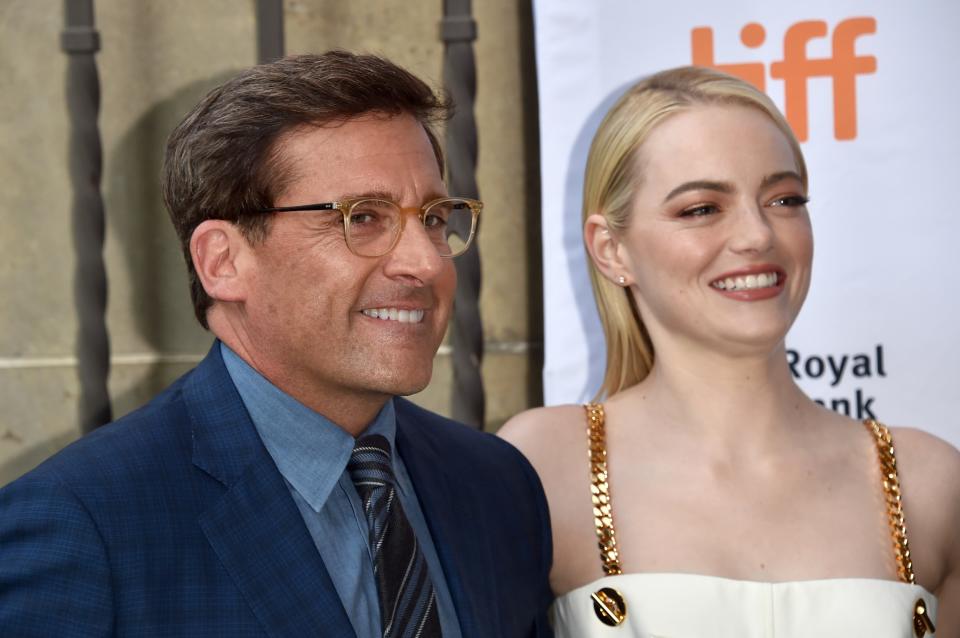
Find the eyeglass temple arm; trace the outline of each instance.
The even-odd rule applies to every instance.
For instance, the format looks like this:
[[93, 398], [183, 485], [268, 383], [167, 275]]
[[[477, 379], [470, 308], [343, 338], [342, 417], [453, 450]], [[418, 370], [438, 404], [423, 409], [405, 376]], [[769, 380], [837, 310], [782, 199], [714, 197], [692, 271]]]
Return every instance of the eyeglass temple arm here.
[[257, 211], [262, 213], [271, 212], [294, 212], [307, 211], [330, 210], [339, 210], [340, 204], [339, 202], [327, 202], [329, 203], [308, 204], [295, 206], [262, 208]]

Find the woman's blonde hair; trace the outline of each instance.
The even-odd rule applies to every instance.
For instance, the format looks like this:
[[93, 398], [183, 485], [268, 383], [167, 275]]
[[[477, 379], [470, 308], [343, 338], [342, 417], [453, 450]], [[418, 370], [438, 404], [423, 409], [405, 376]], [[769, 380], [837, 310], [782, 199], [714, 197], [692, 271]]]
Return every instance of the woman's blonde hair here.
[[[655, 74], [634, 85], [617, 101], [602, 121], [592, 141], [587, 160], [583, 193], [583, 219], [598, 212], [606, 218], [611, 233], [623, 232], [629, 225], [631, 207], [636, 187], [644, 180], [634, 160], [641, 146], [655, 128], [671, 115], [697, 105], [724, 104], [739, 105], [759, 109], [783, 132], [793, 152], [805, 189], [807, 185], [807, 171], [799, 144], [785, 119], [767, 95], [743, 80], [715, 70], [699, 67], [680, 67]], [[606, 342], [607, 360], [604, 379], [597, 398], [612, 395], [643, 380], [649, 374], [654, 362], [654, 348], [630, 291], [606, 279], [591, 261], [590, 275]]]

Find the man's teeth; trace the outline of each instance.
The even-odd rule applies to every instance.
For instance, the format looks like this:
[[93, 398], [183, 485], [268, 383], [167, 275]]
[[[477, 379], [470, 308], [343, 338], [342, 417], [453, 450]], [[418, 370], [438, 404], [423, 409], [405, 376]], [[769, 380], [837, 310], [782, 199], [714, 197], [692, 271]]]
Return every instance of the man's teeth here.
[[752, 275], [741, 276], [719, 280], [713, 283], [713, 287], [723, 290], [735, 291], [755, 289], [772, 287], [776, 285], [779, 279], [777, 272], [771, 272]]
[[376, 309], [363, 309], [362, 313], [368, 317], [396, 321], [403, 323], [418, 323], [422, 321], [424, 316], [424, 310], [420, 309], [411, 310], [392, 308], [378, 308]]

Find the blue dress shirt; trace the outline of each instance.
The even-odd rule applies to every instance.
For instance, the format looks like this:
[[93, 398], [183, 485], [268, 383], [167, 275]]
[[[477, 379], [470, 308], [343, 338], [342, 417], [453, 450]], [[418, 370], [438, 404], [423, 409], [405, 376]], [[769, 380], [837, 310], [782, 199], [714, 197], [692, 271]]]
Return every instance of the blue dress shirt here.
[[[226, 345], [221, 343], [223, 360], [260, 437], [285, 481], [327, 569], [358, 638], [381, 638], [381, 628], [377, 589], [370, 550], [367, 542], [368, 532], [360, 498], [346, 469], [355, 441], [351, 435], [321, 415], [287, 395], [252, 368]], [[363, 434], [382, 434], [390, 442], [399, 498], [424, 553], [436, 593], [440, 623], [445, 638], [460, 638], [459, 623], [437, 554], [415, 492], [402, 460], [395, 450], [396, 419], [392, 400], [387, 403]]]

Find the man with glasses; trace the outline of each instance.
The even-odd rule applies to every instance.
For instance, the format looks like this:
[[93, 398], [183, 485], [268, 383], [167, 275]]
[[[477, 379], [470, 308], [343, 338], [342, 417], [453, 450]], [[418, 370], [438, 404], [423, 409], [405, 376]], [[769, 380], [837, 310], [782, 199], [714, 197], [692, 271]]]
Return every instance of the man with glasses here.
[[205, 96], [170, 136], [163, 171], [163, 195], [184, 249], [197, 319], [217, 337], [207, 358], [148, 405], [84, 438], [0, 492], [0, 635], [275, 636], [436, 636], [474, 638], [550, 635], [544, 614], [549, 603], [550, 531], [542, 489], [527, 461], [505, 442], [435, 415], [399, 398], [425, 388], [449, 318], [456, 280], [452, 259], [469, 248], [483, 204], [446, 193], [442, 154], [432, 127], [448, 108], [421, 80], [383, 59], [340, 52], [290, 57], [248, 70]]

